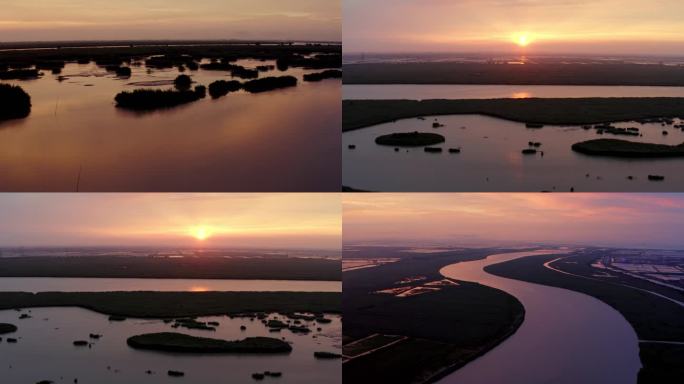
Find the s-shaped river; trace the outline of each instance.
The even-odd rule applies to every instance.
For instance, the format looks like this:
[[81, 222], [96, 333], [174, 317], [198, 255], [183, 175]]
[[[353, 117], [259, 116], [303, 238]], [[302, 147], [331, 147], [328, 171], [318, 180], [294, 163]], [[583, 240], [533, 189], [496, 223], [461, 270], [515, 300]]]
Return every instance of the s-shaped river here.
[[457, 384], [577, 384], [624, 384], [635, 383], [640, 366], [637, 334], [623, 316], [608, 305], [590, 296], [568, 290], [499, 277], [485, 272], [484, 267], [524, 257], [569, 253], [567, 250], [539, 250], [531, 252], [519, 252], [490, 255], [484, 259], [453, 264], [440, 269], [440, 273], [448, 278], [475, 282], [502, 290], [516, 297], [525, 307], [525, 317], [523, 323], [515, 333], [492, 350], [441, 380], [440, 383]]

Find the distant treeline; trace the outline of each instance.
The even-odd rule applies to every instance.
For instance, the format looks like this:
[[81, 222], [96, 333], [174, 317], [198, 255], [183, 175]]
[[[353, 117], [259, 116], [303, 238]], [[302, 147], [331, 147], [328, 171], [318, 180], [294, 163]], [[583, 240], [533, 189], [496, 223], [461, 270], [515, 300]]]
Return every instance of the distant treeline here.
[[31, 108], [31, 97], [20, 87], [7, 84], [0, 84], [0, 121], [9, 119], [24, 118], [30, 114]]
[[172, 258], [119, 256], [74, 256], [72, 257], [30, 257], [0, 258], [0, 277], [89, 277], [112, 278], [177, 278], [200, 279], [247, 279], [339, 281], [341, 277], [341, 261], [316, 258], [294, 258], [272, 257], [244, 258], [204, 257]]
[[[201, 59], [207, 59], [224, 63], [233, 62], [241, 59], [274, 60], [279, 63], [279, 68], [295, 67], [314, 68], [341, 68], [341, 45], [315, 44], [299, 45], [283, 44], [267, 44], [254, 43], [248, 44], [185, 46], [162, 45], [158, 46], [137, 46], [133, 44], [126, 47], [101, 47], [42, 49], [24, 51], [8, 51], [0, 52], [0, 72], [9, 69], [46, 69], [55, 72], [61, 70], [67, 61], [84, 64], [95, 61], [99, 66], [119, 66], [144, 61], [146, 66], [153, 68], [168, 68], [177, 67], [181, 70], [198, 70]], [[238, 75], [253, 75], [253, 70], [244, 71], [237, 69]]]

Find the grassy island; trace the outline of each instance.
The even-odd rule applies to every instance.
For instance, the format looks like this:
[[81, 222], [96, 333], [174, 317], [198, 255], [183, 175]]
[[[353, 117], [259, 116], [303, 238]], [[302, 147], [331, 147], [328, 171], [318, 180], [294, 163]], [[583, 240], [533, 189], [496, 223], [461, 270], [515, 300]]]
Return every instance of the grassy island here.
[[116, 95], [115, 100], [119, 108], [131, 110], [146, 111], [170, 108], [184, 104], [194, 102], [202, 98], [202, 92], [196, 91], [157, 90], [139, 89], [131, 92], [125, 91]]
[[580, 125], [597, 124], [667, 117], [684, 117], [684, 98], [573, 98], [543, 99], [539, 98], [521, 99], [478, 99], [456, 100], [343, 100], [343, 132], [406, 118], [412, 118], [434, 115], [480, 114], [523, 123], [558, 125]]
[[3, 334], [12, 333], [17, 331], [17, 327], [15, 325], [6, 323], [0, 323], [0, 334]]
[[661, 144], [634, 142], [616, 139], [596, 139], [577, 143], [572, 146], [572, 149], [577, 152], [589, 155], [619, 157], [642, 158], [679, 157], [684, 157], [684, 143], [674, 146]]
[[322, 72], [306, 74], [302, 77], [304, 81], [312, 82], [316, 82], [321, 81], [325, 79], [342, 78], [342, 71], [332, 69], [334, 70], [327, 70]]
[[290, 76], [280, 76], [278, 77], [268, 77], [260, 79], [248, 81], [243, 84], [243, 89], [251, 93], [259, 93], [281, 88], [293, 87], [297, 85], [297, 78]]
[[0, 71], [0, 80], [27, 80], [36, 79], [41, 76], [39, 70], [35, 69], [13, 69], [15, 70]]
[[4, 84], [0, 84], [0, 121], [4, 120], [20, 118], [25, 118], [30, 114], [31, 108], [31, 98], [21, 87]]
[[375, 141], [377, 145], [412, 147], [432, 145], [442, 143], [445, 141], [445, 137], [441, 135], [433, 133], [420, 132], [416, 132], [394, 133], [378, 137]]
[[235, 92], [240, 90], [242, 88], [242, 84], [238, 81], [233, 80], [231, 81], [219, 80], [214, 82], [209, 85], [209, 93], [213, 99], [216, 99], [226, 95], [231, 92]]
[[240, 340], [231, 341], [211, 338], [197, 337], [178, 333], [166, 332], [161, 333], [156, 333], [139, 335], [128, 338], [127, 343], [131, 348], [150, 350], [189, 353], [257, 353], [261, 354], [278, 353], [289, 353], [293, 348], [286, 342], [279, 339], [264, 337], [251, 337]]

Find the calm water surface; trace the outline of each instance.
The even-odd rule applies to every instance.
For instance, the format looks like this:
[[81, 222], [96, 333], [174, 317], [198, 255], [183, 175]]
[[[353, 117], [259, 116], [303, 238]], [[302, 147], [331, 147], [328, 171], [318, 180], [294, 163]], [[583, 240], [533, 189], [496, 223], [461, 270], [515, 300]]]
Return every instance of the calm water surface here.
[[[80, 171], [80, 191], [339, 191], [340, 158], [334, 154], [339, 154], [341, 110], [339, 80], [327, 80], [317, 83], [303, 83], [302, 75], [311, 71], [299, 69], [261, 73], [260, 76], [294, 75], [300, 80], [297, 87], [258, 94], [238, 92], [216, 100], [209, 98], [168, 110], [140, 114], [115, 108], [114, 97], [119, 91], [146, 88], [168, 89], [172, 86], [137, 86], [130, 83], [173, 80], [179, 73], [177, 69], [147, 71], [145, 67], [134, 67], [131, 79], [119, 79], [94, 65], [68, 64], [61, 74], [69, 78], [61, 83], [49, 71], [39, 80], [8, 82], [22, 86], [31, 96], [33, 107], [29, 118], [0, 123], [0, 191], [75, 191]], [[227, 71], [186, 71], [197, 84], [206, 85], [218, 79], [232, 80]], [[274, 64], [274, 61], [240, 60], [236, 63], [250, 68], [260, 65]]]
[[684, 87], [644, 86], [577, 86], [533, 85], [442, 85], [400, 84], [378, 85], [348, 85], [343, 85], [343, 99], [409, 99], [413, 100], [438, 99], [480, 99], [503, 98], [573, 98], [596, 97], [684, 97]]
[[276, 292], [280, 291], [301, 292], [341, 292], [342, 286], [341, 281], [305, 281], [283, 280], [231, 280], [209, 279], [147, 279], [125, 278], [21, 278], [0, 277], [0, 291], [39, 292], [100, 292], [123, 291], [155, 291], [178, 292], [192, 291], [196, 292], [211, 291], [267, 291]]
[[[6, 336], [20, 338], [17, 344], [0, 343], [0, 375], [3, 383], [35, 383], [45, 379], [59, 383], [73, 383], [76, 377], [80, 383], [219, 383], [253, 383], [252, 372], [283, 371], [283, 376], [275, 380], [279, 383], [341, 383], [341, 360], [318, 360], [313, 357], [314, 351], [327, 351], [341, 353], [341, 321], [339, 316], [328, 315], [333, 323], [316, 325], [310, 335], [298, 335], [285, 330], [280, 333], [270, 333], [261, 322], [244, 319], [231, 319], [225, 316], [200, 318], [201, 321], [218, 321], [220, 325], [215, 332], [184, 329], [180, 332], [197, 336], [233, 340], [253, 336], [283, 337], [292, 344], [293, 350], [290, 354], [265, 355], [187, 354], [135, 350], [127, 346], [126, 338], [141, 333], [179, 331], [159, 320], [128, 319], [124, 322], [109, 322], [107, 316], [78, 308], [37, 308], [31, 310], [31, 319], [18, 320], [19, 313], [14, 311], [0, 311], [0, 322], [8, 322], [19, 326], [18, 332]], [[74, 340], [88, 340], [89, 333], [101, 333], [103, 337], [93, 343], [92, 349], [72, 346]], [[185, 371], [185, 378], [173, 378], [166, 375], [169, 369]], [[247, 331], [240, 331], [240, 325], [246, 325]], [[323, 331], [314, 331], [319, 325]], [[145, 374], [150, 369], [154, 374]]]
[[485, 259], [453, 264], [442, 269], [439, 273], [450, 278], [475, 282], [502, 290], [514, 296], [523, 303], [526, 312], [524, 322], [516, 332], [497, 347], [441, 380], [440, 383], [496, 384], [570, 384], [581, 383], [624, 384], [635, 383], [640, 366], [637, 335], [627, 321], [613, 308], [590, 296], [567, 290], [498, 277], [482, 271], [485, 266], [525, 257], [564, 253], [560, 251], [534, 251], [490, 255]]
[[[453, 115], [436, 117], [445, 127], [432, 129], [433, 117], [406, 119], [343, 133], [343, 185], [359, 189], [378, 191], [568, 191], [573, 188], [577, 191], [663, 191], [684, 190], [684, 158], [656, 159], [623, 159], [589, 156], [573, 152], [570, 147], [576, 142], [600, 138], [614, 138], [674, 145], [684, 142], [684, 132], [671, 127], [666, 128], [658, 124], [641, 124], [634, 122], [615, 123], [619, 127], [639, 127], [644, 137], [604, 135], [598, 135], [595, 130], [585, 130], [578, 126], [546, 126], [541, 129], [528, 129], [521, 123], [479, 115]], [[374, 139], [384, 134], [413, 131], [432, 132], [446, 136], [446, 143], [436, 146], [446, 148], [443, 154], [425, 153], [422, 147], [396, 150], [392, 147], [376, 145]], [[520, 152], [528, 146], [528, 141], [541, 142], [544, 155], [524, 155]], [[664, 175], [666, 179], [662, 182], [648, 181], [648, 174]], [[455, 147], [462, 148], [461, 154], [450, 154], [446, 149]], [[347, 147], [352, 144], [357, 146], [352, 150]], [[669, 135], [662, 135], [663, 130], [668, 131]]]

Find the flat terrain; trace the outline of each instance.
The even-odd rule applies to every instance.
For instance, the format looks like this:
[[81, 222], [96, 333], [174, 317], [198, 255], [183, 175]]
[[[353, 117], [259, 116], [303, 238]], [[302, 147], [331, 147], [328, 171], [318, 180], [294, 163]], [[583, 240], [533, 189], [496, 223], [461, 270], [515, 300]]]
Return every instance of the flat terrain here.
[[595, 124], [663, 117], [684, 117], [684, 98], [588, 98], [542, 99], [532, 98], [528, 99], [432, 100], [343, 100], [343, 132], [406, 118], [437, 115], [480, 114], [525, 123], [531, 123], [561, 125], [576, 125]]
[[478, 63], [441, 62], [443, 63], [392, 63], [350, 64], [343, 67], [343, 84], [498, 84], [521, 85], [615, 85], [648, 86], [684, 86], [684, 66], [647, 65], [637, 64], [568, 64], [552, 63], [519, 65]]
[[188, 257], [178, 258], [156, 257], [100, 256], [87, 256], [51, 257], [24, 257], [0, 258], [0, 277], [82, 277], [105, 278], [161, 278], [178, 279], [182, 278], [195, 279], [253, 279], [337, 281], [341, 280], [341, 261], [318, 258], [254, 257], [245, 258], [207, 257]]
[[80, 307], [109, 315], [140, 318], [170, 318], [224, 315], [258, 312], [273, 312], [288, 313], [292, 312], [339, 313], [341, 309], [341, 294], [321, 292], [119, 292], [86, 293], [48, 292], [43, 293], [9, 292], [0, 292], [0, 310], [40, 307]]
[[684, 143], [679, 145], [670, 145], [633, 142], [625, 140], [613, 139], [596, 139], [577, 143], [572, 146], [573, 151], [591, 155], [617, 157], [638, 158], [684, 157]]
[[286, 342], [279, 339], [267, 337], [251, 337], [240, 340], [231, 341], [219, 339], [199, 337], [177, 333], [169, 332], [146, 334], [133, 336], [127, 339], [127, 344], [132, 347], [138, 349], [188, 353], [286, 353], [291, 351], [292, 347]]
[[[684, 342], [684, 307], [663, 298], [638, 289], [648, 289], [676, 300], [682, 300], [682, 294], [672, 289], [648, 282], [644, 280], [623, 276], [617, 277], [613, 276], [595, 277], [597, 270], [590, 266], [602, 254], [596, 250], [583, 253], [579, 253], [552, 263], [551, 266], [582, 277], [573, 276], [557, 272], [544, 267], [544, 263], [554, 260], [559, 256], [546, 256], [525, 258], [485, 267], [485, 271], [499, 276], [568, 289], [593, 296], [611, 306], [621, 313], [634, 328], [640, 340], [676, 342], [672, 344], [660, 344], [648, 342], [640, 342], [640, 355], [644, 366], [639, 374], [639, 384], [678, 382], [684, 379], [684, 370], [675, 357], [684, 354], [684, 345], [675, 343]], [[624, 285], [630, 285], [638, 290]]]
[[480, 259], [491, 253], [491, 250], [449, 251], [427, 254], [403, 252], [393, 247], [361, 247], [360, 251], [350, 253], [356, 256], [374, 257], [381, 254], [385, 257], [400, 257], [399, 261], [372, 268], [354, 270], [343, 273], [344, 348], [343, 379], [345, 383], [375, 382], [414, 383], [432, 382], [445, 375], [492, 348], [517, 329], [523, 320], [524, 310], [519, 301], [502, 291], [473, 283], [458, 282], [454, 285], [429, 285], [440, 288], [413, 295], [402, 296], [377, 291], [408, 287], [443, 280], [438, 271], [444, 266], [460, 261]]

